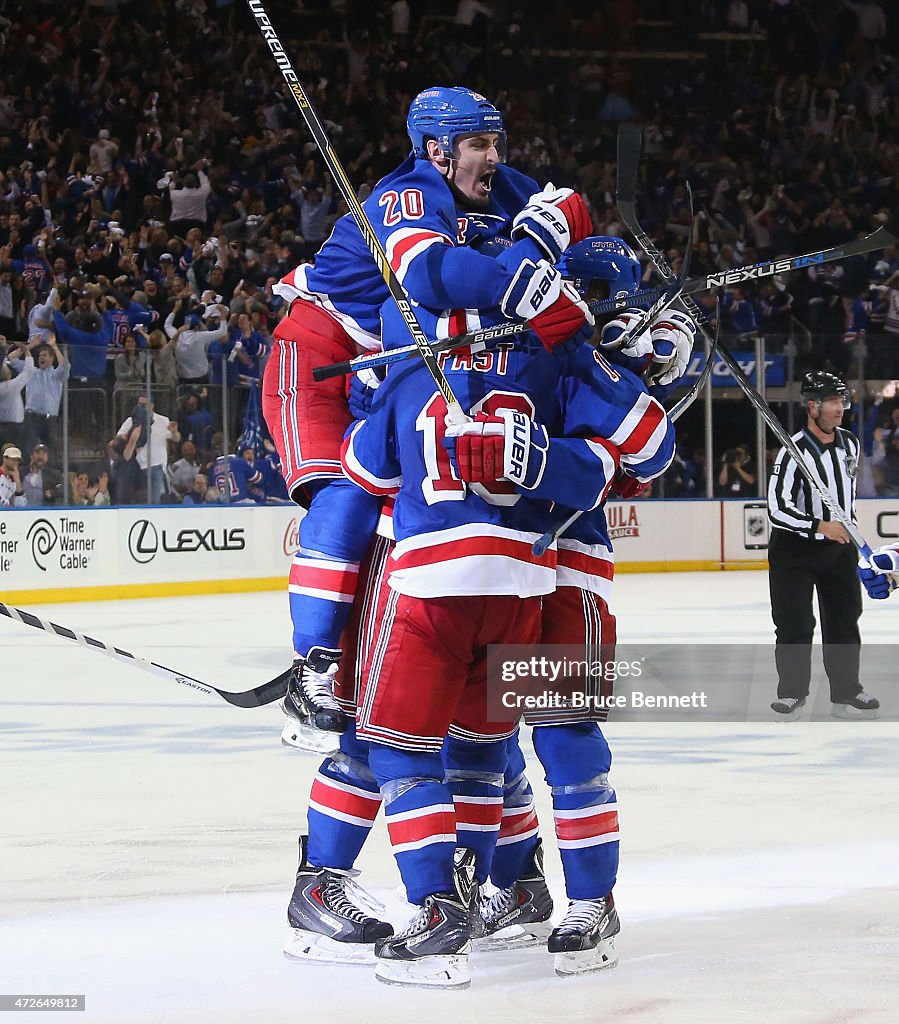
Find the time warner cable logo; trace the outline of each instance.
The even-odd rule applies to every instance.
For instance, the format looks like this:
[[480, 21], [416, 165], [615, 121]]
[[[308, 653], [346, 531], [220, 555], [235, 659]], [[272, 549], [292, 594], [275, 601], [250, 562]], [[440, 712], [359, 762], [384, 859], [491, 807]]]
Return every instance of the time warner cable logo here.
[[30, 542], [32, 557], [39, 570], [47, 572], [47, 565], [43, 562], [53, 551], [58, 541], [58, 534], [54, 526], [49, 520], [41, 518], [34, 521], [27, 532], [26, 539]]

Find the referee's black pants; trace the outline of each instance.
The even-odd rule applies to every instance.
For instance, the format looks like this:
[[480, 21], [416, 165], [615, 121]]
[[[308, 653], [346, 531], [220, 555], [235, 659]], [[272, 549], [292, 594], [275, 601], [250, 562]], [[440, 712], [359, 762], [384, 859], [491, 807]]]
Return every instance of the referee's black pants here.
[[811, 644], [816, 623], [812, 606], [813, 592], [817, 590], [823, 645], [824, 666], [829, 680], [832, 701], [838, 702], [852, 699], [862, 688], [859, 682], [860, 638], [858, 623], [862, 608], [861, 588], [856, 572], [858, 560], [854, 545], [812, 540], [786, 530], [771, 529], [769, 548], [769, 585], [773, 619], [776, 629], [775, 657], [778, 675], [778, 697], [804, 698], [808, 695], [811, 675]]

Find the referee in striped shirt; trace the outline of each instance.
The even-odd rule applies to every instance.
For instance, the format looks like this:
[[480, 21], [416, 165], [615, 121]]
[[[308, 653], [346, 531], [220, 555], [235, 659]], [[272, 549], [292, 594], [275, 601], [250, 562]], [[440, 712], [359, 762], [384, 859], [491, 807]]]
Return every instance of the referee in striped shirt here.
[[[858, 557], [845, 528], [835, 520], [783, 447], [776, 458], [768, 489], [768, 511], [772, 527], [769, 548], [769, 583], [773, 618], [776, 629], [777, 698], [770, 707], [781, 715], [797, 714], [808, 698], [811, 673], [811, 647], [814, 630], [813, 593], [817, 590], [826, 672], [829, 679], [833, 712], [836, 717], [872, 717], [880, 702], [863, 691], [859, 682], [861, 591], [857, 575]], [[804, 459], [849, 518], [855, 520], [855, 489], [860, 447], [857, 437], [840, 426], [845, 411], [850, 405], [848, 388], [839, 377], [824, 371], [814, 371], [804, 376], [800, 391], [807, 415], [806, 427], [792, 436]]]

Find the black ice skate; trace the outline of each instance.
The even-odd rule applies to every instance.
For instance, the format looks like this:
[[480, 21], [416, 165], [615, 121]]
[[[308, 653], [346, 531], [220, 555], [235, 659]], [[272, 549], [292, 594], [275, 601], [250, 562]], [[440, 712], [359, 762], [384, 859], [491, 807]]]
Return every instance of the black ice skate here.
[[548, 951], [555, 954], [554, 967], [556, 974], [562, 977], [613, 968], [618, 965], [618, 956], [615, 950], [614, 937], [621, 930], [613, 898], [611, 894], [597, 900], [576, 900], [571, 902], [562, 921], [550, 934], [547, 945]]
[[530, 862], [521, 878], [510, 887], [498, 890], [490, 896], [481, 898], [479, 904], [481, 928], [475, 938], [474, 947], [480, 950], [500, 950], [526, 947], [546, 941], [551, 931], [550, 917], [553, 911], [553, 901], [546, 884], [543, 868], [543, 843], [539, 839]]
[[474, 853], [467, 849], [456, 863], [453, 892], [429, 895], [420, 910], [400, 933], [376, 942], [375, 951], [377, 958], [376, 977], [386, 984], [410, 987], [443, 988], [468, 988], [472, 982], [467, 961], [471, 946], [471, 928], [476, 888], [474, 881]]
[[290, 939], [284, 948], [284, 956], [291, 960], [342, 964], [351, 963], [374, 964], [374, 941], [393, 934], [391, 925], [364, 912], [359, 903], [366, 904], [378, 913], [384, 909], [351, 878], [358, 872], [309, 866], [306, 859], [307, 837], [302, 834], [299, 838], [300, 860], [294, 891], [287, 910], [288, 921], [293, 931]]
[[797, 718], [801, 717], [801, 709], [806, 705], [806, 698], [798, 698], [786, 697], [775, 700], [770, 706], [775, 712], [788, 718]]
[[339, 735], [346, 731], [348, 723], [346, 715], [334, 697], [333, 677], [339, 666], [342, 651], [313, 646], [304, 658], [298, 658], [294, 662], [286, 694], [281, 706], [288, 718], [282, 733], [282, 744], [316, 752], [326, 752], [336, 748]]
[[863, 691], [861, 691], [848, 701], [832, 702], [832, 716], [836, 718], [855, 719], [879, 719], [879, 700]]

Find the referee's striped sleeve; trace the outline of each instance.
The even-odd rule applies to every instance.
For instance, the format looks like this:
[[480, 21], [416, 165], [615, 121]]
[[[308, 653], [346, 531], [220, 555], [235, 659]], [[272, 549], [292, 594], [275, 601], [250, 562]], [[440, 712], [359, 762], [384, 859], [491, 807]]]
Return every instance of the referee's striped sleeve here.
[[798, 502], [805, 481], [801, 474], [797, 472], [796, 464], [785, 448], [782, 448], [775, 461], [768, 487], [767, 500], [769, 517], [772, 524], [813, 538], [817, 521], [802, 510]]

